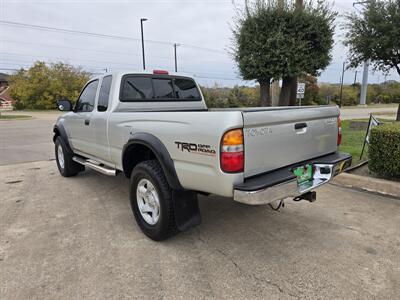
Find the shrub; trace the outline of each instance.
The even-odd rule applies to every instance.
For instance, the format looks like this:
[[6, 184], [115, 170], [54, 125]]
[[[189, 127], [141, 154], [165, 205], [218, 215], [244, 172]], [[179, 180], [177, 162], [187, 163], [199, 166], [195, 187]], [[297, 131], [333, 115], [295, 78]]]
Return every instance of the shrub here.
[[400, 122], [386, 124], [373, 128], [371, 131], [370, 139], [369, 156], [370, 160], [369, 165], [369, 169], [373, 172], [386, 177], [400, 178]]
[[10, 76], [10, 95], [16, 100], [15, 107], [18, 109], [56, 109], [56, 101], [63, 98], [67, 98], [74, 102], [77, 99], [81, 90], [84, 85], [90, 78], [88, 73], [80, 69], [64, 63], [58, 63], [48, 64], [38, 61], [32, 67], [27, 70], [21, 69], [13, 75]]

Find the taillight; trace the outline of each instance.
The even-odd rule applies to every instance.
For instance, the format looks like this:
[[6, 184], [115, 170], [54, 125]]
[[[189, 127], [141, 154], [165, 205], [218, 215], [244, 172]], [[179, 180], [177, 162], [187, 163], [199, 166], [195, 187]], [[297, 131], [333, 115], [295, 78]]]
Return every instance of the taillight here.
[[338, 129], [337, 144], [338, 146], [341, 145], [342, 139], [342, 124], [341, 119], [339, 114], [338, 121]]
[[243, 172], [244, 168], [244, 151], [243, 133], [242, 129], [235, 129], [229, 131], [225, 133], [222, 139], [221, 148], [221, 167], [222, 171], [229, 173], [236, 173]]

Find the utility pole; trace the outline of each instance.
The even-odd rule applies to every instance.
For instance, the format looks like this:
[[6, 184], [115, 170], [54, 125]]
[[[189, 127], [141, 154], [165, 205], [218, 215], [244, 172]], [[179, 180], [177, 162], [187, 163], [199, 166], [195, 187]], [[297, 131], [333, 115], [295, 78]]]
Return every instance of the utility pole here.
[[360, 105], [366, 105], [366, 99], [368, 84], [368, 77], [369, 61], [366, 61], [364, 62], [363, 77], [361, 89], [360, 100]]
[[355, 86], [357, 82], [357, 75], [358, 71], [357, 70], [355, 71], [354, 84], [353, 85]]
[[[361, 88], [360, 99], [360, 104], [358, 105], [366, 105], [366, 98], [368, 86], [368, 77], [369, 61], [364, 61], [363, 75], [363, 79]], [[366, 1], [361, 1], [353, 2], [353, 7], [355, 7], [357, 5], [363, 5], [363, 6], [370, 3], [370, 0]]]
[[143, 70], [145, 70], [145, 56], [144, 41], [143, 26], [143, 22], [148, 20], [146, 18], [142, 18], [140, 19], [141, 29], [141, 35], [142, 49], [143, 65]]
[[343, 89], [344, 80], [345, 66], [345, 62], [343, 62], [342, 74], [341, 78], [341, 82], [340, 97], [339, 107], [342, 107], [342, 103]]
[[179, 46], [179, 44], [175, 43], [174, 44], [174, 51], [175, 67], [175, 72], [178, 72], [177, 65], [177, 46]]

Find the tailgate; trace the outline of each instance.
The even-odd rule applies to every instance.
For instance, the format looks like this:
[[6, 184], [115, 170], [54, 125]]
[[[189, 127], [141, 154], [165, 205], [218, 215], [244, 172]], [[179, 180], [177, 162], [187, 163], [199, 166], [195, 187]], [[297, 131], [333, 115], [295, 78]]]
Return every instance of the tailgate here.
[[337, 142], [338, 128], [337, 119], [339, 115], [339, 108], [330, 106], [320, 107], [295, 107], [285, 108], [279, 107], [260, 110], [243, 110], [245, 157], [245, 177], [248, 177], [267, 172], [275, 169], [311, 159], [337, 151]]

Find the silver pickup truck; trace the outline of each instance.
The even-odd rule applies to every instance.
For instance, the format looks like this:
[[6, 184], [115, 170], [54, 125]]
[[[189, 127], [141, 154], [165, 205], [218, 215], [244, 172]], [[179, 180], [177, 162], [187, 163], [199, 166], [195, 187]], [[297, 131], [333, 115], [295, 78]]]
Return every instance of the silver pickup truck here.
[[233, 109], [207, 109], [200, 88], [192, 78], [157, 70], [152, 72], [122, 72], [109, 74], [90, 80], [83, 89], [74, 107], [69, 100], [58, 101], [59, 110], [69, 111], [59, 118], [54, 127], [55, 154], [58, 168], [62, 176], [68, 177], [76, 175], [87, 167], [113, 177], [121, 172], [130, 179], [130, 199], [132, 211], [141, 230], [153, 240], [162, 240], [188, 228], [199, 224], [201, 220], [197, 198], [198, 194], [214, 194], [232, 198], [236, 201], [251, 205], [264, 205], [290, 197], [300, 200], [315, 201], [315, 189], [328, 182], [351, 164], [351, 155], [337, 152], [341, 139], [341, 127], [338, 106], [237, 108]]

